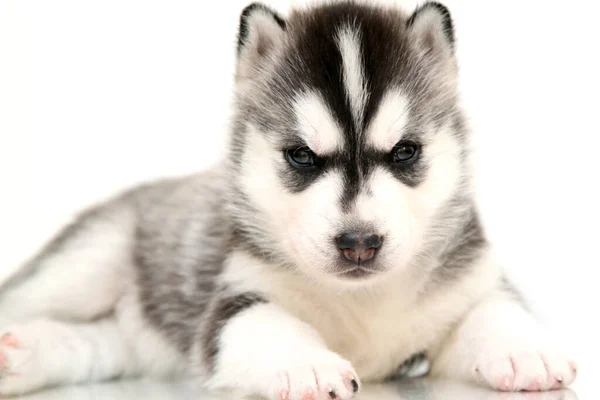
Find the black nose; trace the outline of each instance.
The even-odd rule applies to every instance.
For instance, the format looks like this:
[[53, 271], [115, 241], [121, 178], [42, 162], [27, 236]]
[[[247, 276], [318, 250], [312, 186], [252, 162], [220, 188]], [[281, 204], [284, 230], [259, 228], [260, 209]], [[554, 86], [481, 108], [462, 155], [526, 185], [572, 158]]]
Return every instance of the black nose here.
[[360, 264], [373, 259], [377, 251], [382, 246], [382, 237], [375, 234], [367, 234], [353, 232], [349, 233], [345, 233], [338, 237], [337, 240], [338, 247], [342, 250], [343, 255], [347, 260], [357, 264]]

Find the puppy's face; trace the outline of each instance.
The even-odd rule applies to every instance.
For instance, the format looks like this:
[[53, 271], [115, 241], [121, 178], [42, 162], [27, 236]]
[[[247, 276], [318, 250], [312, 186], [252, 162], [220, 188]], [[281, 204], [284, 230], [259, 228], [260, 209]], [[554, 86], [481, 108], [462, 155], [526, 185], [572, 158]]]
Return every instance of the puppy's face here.
[[263, 6], [254, 6], [245, 10], [241, 25], [238, 71], [238, 117], [232, 155], [238, 179], [240, 199], [237, 203], [239, 229], [253, 248], [262, 254], [285, 260], [314, 278], [357, 284], [383, 277], [387, 271], [405, 269], [436, 233], [442, 215], [447, 212], [448, 204], [463, 182], [464, 136], [457, 100], [452, 24], [447, 10], [439, 5], [425, 5], [409, 17], [394, 9], [383, 9], [342, 3], [295, 12], [286, 21]]

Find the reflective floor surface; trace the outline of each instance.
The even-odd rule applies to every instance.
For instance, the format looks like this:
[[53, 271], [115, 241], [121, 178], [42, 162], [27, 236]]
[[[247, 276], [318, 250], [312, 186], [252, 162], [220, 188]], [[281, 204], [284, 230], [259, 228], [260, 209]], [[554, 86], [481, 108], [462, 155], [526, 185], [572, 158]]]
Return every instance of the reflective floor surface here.
[[[59, 388], [24, 396], [17, 398], [31, 400], [180, 400], [235, 400], [239, 398], [230, 394], [210, 394], [188, 383], [166, 383], [150, 381], [123, 381], [100, 384]], [[452, 382], [415, 381], [410, 383], [394, 383], [378, 385], [365, 385], [356, 400], [528, 400], [578, 400], [577, 395], [571, 390], [556, 391], [541, 393], [503, 393], [490, 391], [485, 389]]]

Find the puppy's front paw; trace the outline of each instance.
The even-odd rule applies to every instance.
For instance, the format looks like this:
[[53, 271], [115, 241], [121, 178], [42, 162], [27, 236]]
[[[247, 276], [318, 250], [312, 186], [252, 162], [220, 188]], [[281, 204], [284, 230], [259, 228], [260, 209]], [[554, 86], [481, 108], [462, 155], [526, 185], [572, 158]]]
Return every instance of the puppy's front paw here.
[[0, 395], [13, 395], [28, 392], [43, 386], [44, 382], [44, 378], [36, 364], [34, 346], [34, 342], [28, 332], [16, 328], [8, 331], [0, 331]]
[[359, 391], [360, 385], [359, 379], [351, 364], [334, 353], [326, 351], [322, 351], [302, 359], [291, 361], [278, 369], [267, 390], [270, 398], [276, 400], [344, 400], [352, 398]]
[[484, 352], [480, 355], [476, 364], [476, 371], [492, 388], [503, 391], [539, 391], [563, 388], [571, 384], [575, 379], [577, 372], [577, 367], [575, 363], [549, 346], [540, 347], [535, 345], [523, 346], [513, 344], [509, 345], [505, 344], [494, 348], [488, 347], [488, 352]]

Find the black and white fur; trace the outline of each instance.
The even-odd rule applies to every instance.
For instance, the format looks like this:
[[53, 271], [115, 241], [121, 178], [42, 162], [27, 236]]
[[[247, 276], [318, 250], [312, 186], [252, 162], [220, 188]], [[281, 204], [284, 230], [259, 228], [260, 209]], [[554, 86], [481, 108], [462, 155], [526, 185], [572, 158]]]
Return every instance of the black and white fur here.
[[[469, 137], [458, 93], [454, 32], [449, 10], [437, 3], [427, 3], [408, 16], [401, 10], [346, 1], [295, 10], [286, 19], [260, 3], [249, 6], [242, 13], [239, 33], [234, 126], [227, 159], [211, 170], [197, 175], [151, 183], [131, 190], [82, 214], [0, 289], [0, 318], [4, 323], [0, 336], [0, 395], [10, 395], [56, 385], [134, 376], [198, 376], [211, 389], [231, 389], [276, 399], [351, 398], [364, 381], [381, 381], [400, 374], [410, 375], [414, 365], [429, 361], [431, 375], [482, 383], [500, 390], [547, 390], [568, 385], [575, 379], [576, 365], [558, 351], [529, 314], [494, 258], [478, 219], [469, 171]], [[361, 265], [345, 261], [335, 239], [347, 232], [376, 233], [383, 241], [374, 259]], [[318, 157], [316, 167], [303, 170], [289, 162], [289, 151], [306, 145]], [[402, 141], [419, 144], [419, 154], [410, 165], [394, 163], [391, 154]]]

